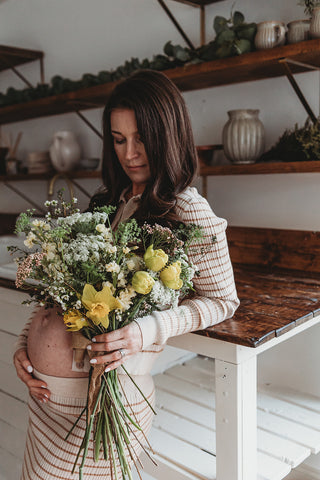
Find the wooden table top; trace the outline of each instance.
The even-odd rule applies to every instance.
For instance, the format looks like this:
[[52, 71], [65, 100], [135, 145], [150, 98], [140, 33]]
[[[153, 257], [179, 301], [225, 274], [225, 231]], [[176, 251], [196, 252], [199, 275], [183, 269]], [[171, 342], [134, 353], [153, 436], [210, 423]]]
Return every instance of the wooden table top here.
[[240, 306], [233, 317], [205, 330], [195, 332], [198, 334], [250, 347], [256, 347], [276, 337], [313, 318], [316, 313], [320, 311], [320, 275], [312, 275], [294, 271], [281, 271], [270, 273], [265, 269], [234, 265], [235, 280], [240, 301]]

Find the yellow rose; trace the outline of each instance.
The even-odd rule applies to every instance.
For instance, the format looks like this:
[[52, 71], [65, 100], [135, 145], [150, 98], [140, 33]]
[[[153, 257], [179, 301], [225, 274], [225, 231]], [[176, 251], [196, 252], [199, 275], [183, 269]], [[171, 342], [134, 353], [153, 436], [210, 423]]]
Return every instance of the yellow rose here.
[[182, 279], [180, 278], [181, 270], [181, 263], [182, 262], [178, 261], [173, 263], [164, 269], [160, 274], [160, 278], [164, 285], [169, 288], [176, 290], [180, 289], [182, 287], [183, 283]]
[[146, 272], [144, 271], [138, 271], [133, 275], [132, 282], [132, 286], [134, 290], [138, 293], [145, 294], [149, 294], [152, 289], [155, 282], [153, 278]]
[[161, 249], [153, 250], [153, 245], [150, 245], [147, 249], [144, 255], [144, 261], [148, 269], [153, 270], [151, 271], [157, 272], [159, 271], [167, 264], [168, 260], [168, 255]]
[[122, 306], [119, 300], [115, 298], [112, 294], [109, 286], [104, 286], [101, 291], [96, 291], [94, 287], [90, 284], [86, 284], [83, 290], [82, 299], [81, 298], [83, 305], [88, 309], [87, 317], [91, 319], [95, 325], [101, 325], [107, 329], [109, 325], [109, 312], [115, 309], [121, 309]]
[[89, 326], [89, 324], [85, 317], [77, 310], [70, 310], [64, 314], [63, 318], [68, 331], [78, 331], [82, 329], [84, 327]]

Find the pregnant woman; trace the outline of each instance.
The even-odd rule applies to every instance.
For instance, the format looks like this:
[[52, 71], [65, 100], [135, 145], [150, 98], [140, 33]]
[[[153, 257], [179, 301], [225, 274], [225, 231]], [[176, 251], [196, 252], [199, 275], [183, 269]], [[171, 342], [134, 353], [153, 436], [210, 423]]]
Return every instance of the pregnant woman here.
[[[239, 303], [236, 292], [225, 232], [227, 223], [215, 215], [207, 202], [191, 185], [197, 171], [197, 156], [189, 117], [184, 100], [176, 87], [164, 74], [150, 70], [138, 72], [117, 84], [103, 112], [104, 136], [102, 177], [105, 188], [91, 198], [89, 209], [104, 205], [118, 205], [112, 224], [113, 230], [123, 220], [133, 217], [140, 223], [171, 225], [177, 222], [202, 225], [204, 234], [202, 243], [207, 253], [200, 257], [193, 257], [191, 248], [190, 258], [201, 275], [194, 279], [194, 296], [183, 299], [177, 308], [152, 313], [116, 331], [96, 336], [88, 347], [92, 364], [107, 364], [110, 371], [124, 365], [150, 402], [154, 405], [154, 387], [150, 372], [153, 363], [170, 337], [205, 328], [232, 316]], [[34, 314], [20, 335], [14, 359], [18, 376], [29, 388], [29, 423], [22, 476], [21, 480], [77, 479], [71, 472], [83, 435], [86, 420], [81, 420], [66, 441], [66, 435], [86, 403], [88, 372], [74, 367], [71, 339], [56, 309], [41, 307]], [[152, 412], [138, 391], [119, 369], [118, 373], [128, 408], [138, 420], [145, 434], [149, 431], [152, 421]], [[116, 478], [109, 462], [93, 460], [93, 448], [91, 444], [85, 466], [85, 479], [106, 480]], [[139, 452], [138, 440], [144, 444], [146, 438], [137, 430], [131, 442]], [[212, 245], [213, 235], [217, 241]], [[123, 478], [119, 469], [118, 478]]]

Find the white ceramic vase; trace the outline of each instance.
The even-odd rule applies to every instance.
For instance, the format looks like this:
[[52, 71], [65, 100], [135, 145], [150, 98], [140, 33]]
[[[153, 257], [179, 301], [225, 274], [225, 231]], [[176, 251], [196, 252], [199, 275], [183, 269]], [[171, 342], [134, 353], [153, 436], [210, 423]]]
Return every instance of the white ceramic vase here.
[[310, 23], [310, 19], [305, 19], [301, 20], [296, 20], [291, 22], [287, 24], [288, 29], [287, 36], [287, 41], [289, 44], [298, 43], [298, 42], [307, 40], [309, 37]]
[[224, 148], [224, 153], [229, 160], [234, 163], [248, 164], [253, 163], [260, 157], [264, 150], [265, 136], [264, 126], [258, 117], [259, 113], [259, 110], [250, 109], [228, 110], [229, 119], [223, 129], [222, 140]]
[[310, 37], [313, 38], [320, 38], [320, 7], [316, 7], [314, 8], [313, 8], [310, 26]]
[[59, 131], [54, 134], [53, 139], [52, 145], [50, 147], [50, 156], [53, 167], [59, 172], [65, 172], [73, 170], [79, 162], [81, 154], [81, 150], [79, 145], [73, 132], [69, 131]]
[[254, 42], [257, 50], [259, 50], [277, 47], [284, 45], [286, 40], [286, 28], [284, 23], [279, 21], [265, 21], [257, 24], [257, 31]]

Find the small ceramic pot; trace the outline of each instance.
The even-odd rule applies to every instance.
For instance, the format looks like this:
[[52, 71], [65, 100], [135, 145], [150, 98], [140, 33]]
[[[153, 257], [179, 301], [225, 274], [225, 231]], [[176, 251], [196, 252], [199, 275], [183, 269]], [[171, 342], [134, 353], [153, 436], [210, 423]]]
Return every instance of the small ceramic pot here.
[[291, 22], [287, 24], [288, 29], [287, 34], [287, 42], [290, 44], [296, 43], [307, 40], [309, 37], [310, 23], [310, 19], [304, 19], [302, 20], [296, 20]]
[[260, 157], [264, 150], [265, 134], [264, 127], [258, 116], [260, 110], [246, 109], [228, 111], [229, 119], [224, 127], [222, 136], [225, 156], [234, 163], [248, 164], [253, 163]]
[[286, 40], [286, 28], [284, 23], [279, 21], [265, 21], [257, 24], [257, 32], [255, 38], [255, 45], [256, 49], [260, 50], [265, 49], [276, 47], [284, 45]]
[[315, 7], [313, 10], [311, 19], [310, 28], [310, 37], [313, 38], [320, 38], [320, 7]]

